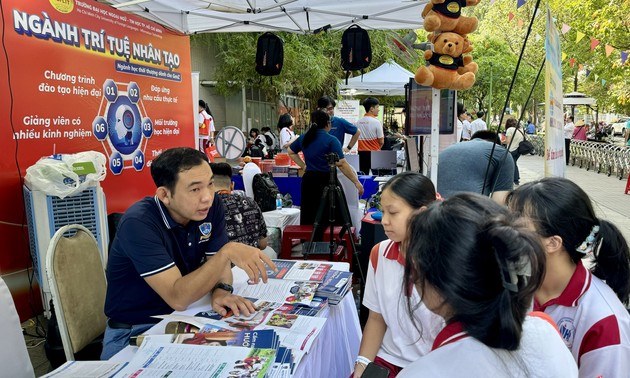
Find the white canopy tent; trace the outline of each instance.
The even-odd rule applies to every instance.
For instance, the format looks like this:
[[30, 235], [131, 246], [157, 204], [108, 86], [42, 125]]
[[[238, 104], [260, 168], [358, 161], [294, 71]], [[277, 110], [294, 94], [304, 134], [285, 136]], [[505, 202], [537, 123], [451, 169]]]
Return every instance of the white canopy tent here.
[[282, 31], [308, 34], [328, 30], [338, 30], [347, 28], [350, 24], [357, 24], [366, 29], [382, 30], [395, 29], [417, 29], [423, 26], [421, 12], [428, 0], [249, 0], [223, 0], [219, 1], [201, 0], [108, 0], [115, 8], [153, 21], [183, 33], [188, 34], [211, 32], [249, 32]]
[[343, 95], [352, 95], [397, 96], [405, 96], [405, 84], [409, 84], [409, 79], [415, 75], [393, 61], [389, 61], [375, 69], [361, 76], [354, 77], [348, 80], [348, 84], [343, 83], [339, 85], [339, 93]]
[[587, 105], [591, 106], [596, 105], [596, 101], [594, 98], [588, 97], [584, 94], [579, 92], [572, 92], [564, 95], [563, 100], [563, 105], [567, 106], [578, 105]]

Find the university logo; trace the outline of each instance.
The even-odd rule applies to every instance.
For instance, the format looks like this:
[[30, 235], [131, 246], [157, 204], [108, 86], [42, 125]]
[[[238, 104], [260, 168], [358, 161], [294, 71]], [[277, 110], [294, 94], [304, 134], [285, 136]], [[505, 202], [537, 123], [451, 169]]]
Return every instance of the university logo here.
[[210, 238], [212, 230], [212, 223], [208, 222], [205, 222], [199, 226], [199, 229], [202, 235], [201, 236], [199, 241], [200, 243], [206, 241]]
[[572, 348], [573, 340], [574, 342], [575, 332], [574, 319], [565, 317], [560, 319], [557, 324], [558, 324], [559, 331], [562, 338], [568, 348]]

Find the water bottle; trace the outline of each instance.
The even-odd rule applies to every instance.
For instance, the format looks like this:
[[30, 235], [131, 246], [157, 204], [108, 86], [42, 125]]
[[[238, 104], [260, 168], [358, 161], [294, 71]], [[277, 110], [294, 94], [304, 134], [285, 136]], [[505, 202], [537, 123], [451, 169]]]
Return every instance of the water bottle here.
[[276, 210], [281, 210], [283, 206], [282, 200], [282, 196], [279, 192], [276, 197]]

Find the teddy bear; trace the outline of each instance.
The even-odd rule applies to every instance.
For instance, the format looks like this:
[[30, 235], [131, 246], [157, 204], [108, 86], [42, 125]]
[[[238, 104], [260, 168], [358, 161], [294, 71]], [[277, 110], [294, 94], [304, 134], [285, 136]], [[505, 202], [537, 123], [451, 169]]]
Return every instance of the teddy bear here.
[[475, 74], [469, 70], [476, 69], [476, 63], [472, 63], [472, 56], [468, 62], [468, 71], [461, 74], [458, 71], [459, 67], [466, 68], [462, 54], [465, 48], [470, 49], [470, 43], [466, 43], [464, 37], [458, 34], [451, 32], [445, 32], [433, 36], [434, 51], [427, 50], [424, 54], [425, 59], [429, 64], [429, 66], [422, 66], [416, 71], [415, 80], [418, 84], [439, 89], [465, 90], [471, 88], [475, 81]]
[[[467, 35], [461, 35], [464, 40], [463, 51], [462, 51], [463, 59], [462, 64], [457, 70], [460, 75], [469, 72], [476, 74], [478, 70], [478, 66], [477, 63], [473, 62], [473, 57], [468, 53], [471, 53], [473, 50], [472, 42], [469, 40]], [[437, 38], [441, 33], [437, 32], [427, 33], [427, 40], [434, 44]], [[468, 54], [470, 55], [463, 55], [464, 54]]]
[[424, 19], [424, 29], [429, 32], [438, 31], [446, 32], [451, 31], [461, 35], [468, 34], [476, 30], [478, 25], [478, 19], [474, 17], [461, 16], [461, 8], [467, 6], [473, 6], [478, 4], [480, 0], [430, 0], [423, 9], [422, 16]]

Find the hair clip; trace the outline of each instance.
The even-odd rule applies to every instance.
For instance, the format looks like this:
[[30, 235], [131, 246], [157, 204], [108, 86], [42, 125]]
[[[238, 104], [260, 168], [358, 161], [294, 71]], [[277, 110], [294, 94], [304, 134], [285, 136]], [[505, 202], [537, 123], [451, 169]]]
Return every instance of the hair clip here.
[[436, 193], [436, 201], [442, 201], [444, 200], [442, 196], [437, 192]]
[[592, 228], [590, 233], [586, 238], [580, 245], [580, 246], [576, 248], [576, 251], [583, 254], [592, 254], [598, 232], [599, 232], [600, 228], [598, 225], [594, 225]]

